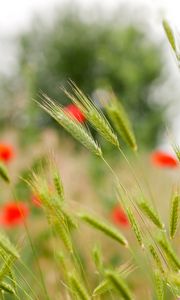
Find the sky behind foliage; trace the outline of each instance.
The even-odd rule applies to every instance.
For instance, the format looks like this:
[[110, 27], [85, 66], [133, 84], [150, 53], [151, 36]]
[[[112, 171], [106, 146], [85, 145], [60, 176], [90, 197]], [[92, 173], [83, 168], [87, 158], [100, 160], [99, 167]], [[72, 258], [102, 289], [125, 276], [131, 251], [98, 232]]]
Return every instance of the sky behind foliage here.
[[171, 19], [180, 27], [180, 20], [179, 16], [180, 2], [179, 0], [155, 0], [157, 1], [149, 0], [102, 0], [64, 0], [13, 0], [8, 0], [4, 1], [1, 1], [0, 18], [0, 33], [5, 34], [19, 31], [20, 30], [27, 26], [33, 14], [41, 12], [42, 13], [49, 13], [49, 9], [53, 9], [54, 6], [61, 5], [68, 2], [73, 3], [79, 3], [83, 8], [90, 7], [96, 5], [96, 7], [103, 7], [103, 9], [109, 13], [109, 9], [113, 9], [117, 7], [121, 4], [126, 3], [129, 7], [142, 5], [150, 10], [154, 14], [165, 14]]

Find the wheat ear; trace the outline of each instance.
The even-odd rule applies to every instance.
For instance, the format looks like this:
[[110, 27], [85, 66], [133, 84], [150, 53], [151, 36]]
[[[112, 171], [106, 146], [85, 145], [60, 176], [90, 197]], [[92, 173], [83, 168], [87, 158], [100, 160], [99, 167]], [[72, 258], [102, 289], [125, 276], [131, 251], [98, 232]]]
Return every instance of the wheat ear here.
[[64, 110], [61, 106], [56, 104], [46, 95], [44, 95], [44, 99], [43, 104], [38, 104], [49, 114], [67, 131], [77, 140], [82, 144], [90, 151], [99, 156], [102, 156], [102, 152], [101, 149], [93, 139], [90, 133], [74, 118], [68, 113], [64, 111]]
[[76, 86], [74, 82], [71, 81], [70, 84], [73, 91], [74, 95], [63, 89], [63, 90], [67, 96], [68, 97], [76, 104], [83, 113], [88, 121], [103, 138], [112, 144], [118, 147], [119, 147], [119, 144], [118, 139], [111, 126], [106, 118], [102, 112], [95, 105], [90, 98], [89, 98]]
[[130, 208], [127, 208], [127, 214], [133, 230], [137, 239], [138, 242], [142, 248], [144, 248], [143, 239], [141, 231], [139, 226]]
[[9, 183], [10, 181], [10, 180], [7, 169], [3, 163], [1, 161], [0, 164], [0, 176], [5, 182]]
[[0, 248], [2, 248], [5, 252], [9, 254], [16, 259], [20, 258], [19, 257], [19, 254], [15, 247], [14, 246], [10, 241], [6, 235], [4, 235], [1, 231], [0, 234]]
[[13, 287], [9, 284], [5, 282], [0, 282], [0, 290], [4, 290], [3, 291], [11, 294], [15, 294], [15, 291]]
[[167, 37], [172, 48], [175, 52], [176, 54], [176, 45], [174, 35], [172, 30], [167, 20], [164, 19], [163, 22], [163, 27]]
[[158, 228], [163, 229], [164, 229], [164, 225], [161, 221], [159, 216], [158, 215], [154, 210], [152, 206], [148, 203], [146, 202], [148, 201], [141, 200], [138, 204], [138, 205], [140, 209], [148, 219], [158, 227]]
[[77, 297], [77, 299], [82, 300], [89, 300], [91, 299], [86, 289], [82, 283], [79, 279], [75, 274], [70, 273], [69, 276], [70, 284], [73, 291]]
[[124, 141], [135, 151], [137, 150], [137, 145], [134, 133], [129, 119], [121, 102], [115, 98], [115, 97], [113, 94], [111, 101], [107, 104], [105, 108], [109, 118], [111, 121], [114, 127]]
[[122, 298], [126, 300], [132, 300], [133, 298], [130, 290], [124, 279], [115, 272], [111, 271], [107, 271], [106, 274], [107, 277], [110, 282], [115, 290], [119, 293]]
[[180, 195], [175, 194], [175, 195], [172, 196], [171, 202], [170, 217], [169, 228], [170, 234], [170, 238], [173, 239], [176, 233], [178, 225], [180, 210]]
[[159, 238], [159, 243], [164, 252], [165, 253], [168, 260], [173, 269], [175, 268], [175, 270], [180, 270], [180, 263], [179, 259], [172, 248], [168, 241], [164, 238], [160, 239]]
[[81, 214], [80, 217], [83, 220], [87, 223], [91, 225], [93, 227], [104, 233], [106, 235], [110, 237], [122, 245], [126, 246], [127, 248], [128, 244], [128, 243], [126, 239], [113, 227], [106, 223], [102, 222], [98, 220], [94, 217], [88, 214]]
[[156, 269], [154, 273], [154, 277], [156, 292], [157, 300], [163, 300], [164, 298], [164, 281], [162, 277], [162, 274], [157, 270]]
[[160, 258], [158, 254], [153, 245], [149, 245], [149, 250], [151, 254], [151, 255], [153, 258], [156, 264], [156, 265], [161, 272], [162, 273], [164, 273], [164, 269]]

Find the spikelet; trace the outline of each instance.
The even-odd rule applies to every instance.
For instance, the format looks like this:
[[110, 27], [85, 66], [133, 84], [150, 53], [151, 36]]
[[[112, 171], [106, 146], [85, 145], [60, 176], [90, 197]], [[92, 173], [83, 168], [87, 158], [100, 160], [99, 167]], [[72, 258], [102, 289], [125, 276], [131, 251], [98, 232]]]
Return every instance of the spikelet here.
[[93, 249], [92, 256], [93, 256], [93, 260], [97, 269], [99, 272], [99, 273], [103, 274], [104, 269], [103, 266], [102, 253], [100, 248], [96, 245]]
[[180, 162], [180, 149], [179, 145], [177, 145], [173, 143], [172, 147], [173, 145], [173, 149], [179, 162]]
[[67, 279], [68, 271], [67, 265], [66, 265], [64, 253], [61, 251], [60, 253], [59, 251], [56, 255], [56, 260], [60, 266], [65, 279]]
[[64, 201], [64, 190], [60, 175], [59, 174], [57, 171], [54, 171], [53, 178], [54, 185], [56, 189], [57, 193], [59, 197], [62, 202]]
[[11, 269], [9, 269], [9, 277], [15, 292], [17, 293], [17, 283], [15, 275], [13, 270]]
[[88, 214], [81, 214], [80, 217], [83, 220], [87, 223], [89, 224], [96, 229], [102, 232], [106, 235], [110, 237], [114, 240], [123, 245], [127, 247], [128, 246], [128, 242], [127, 241], [116, 229], [108, 224], [105, 223], [100, 221]]
[[62, 241], [67, 250], [71, 253], [73, 253], [73, 248], [71, 239], [68, 229], [63, 225], [65, 224], [60, 224], [55, 217], [53, 221], [54, 228]]
[[124, 279], [115, 272], [111, 271], [107, 271], [106, 274], [107, 277], [110, 282], [115, 290], [119, 293], [122, 298], [126, 300], [132, 300], [133, 298], [130, 290]]
[[106, 292], [110, 292], [112, 289], [112, 285], [108, 279], [103, 280], [96, 288], [95, 288], [93, 292], [93, 296], [96, 297], [106, 293]]
[[158, 253], [157, 252], [153, 246], [154, 245], [149, 245], [149, 250], [156, 264], [156, 265], [161, 272], [162, 273], [164, 273], [164, 271], [162, 263], [160, 258], [159, 257]]
[[163, 300], [164, 298], [164, 282], [162, 276], [162, 274], [157, 270], [155, 270], [154, 274], [155, 286], [156, 290], [156, 294], [157, 300]]
[[1, 161], [0, 163], [0, 176], [5, 182], [10, 183], [10, 180], [7, 169], [3, 163]]
[[0, 270], [0, 281], [2, 281], [2, 280], [7, 274], [11, 272], [11, 269], [14, 261], [14, 257], [10, 256], [12, 255], [4, 256], [3, 254], [2, 258], [3, 256], [3, 262], [4, 262]]
[[11, 256], [17, 259], [19, 258], [19, 255], [16, 249], [12, 243], [11, 245], [11, 243], [7, 236], [5, 236], [1, 231], [0, 234], [0, 248], [1, 248], [7, 253], [11, 255], [13, 255]]
[[163, 22], [163, 27], [167, 37], [172, 48], [176, 53], [176, 45], [174, 35], [172, 30], [167, 20], [164, 19]]
[[164, 238], [160, 239], [159, 238], [159, 243], [161, 247], [166, 255], [167, 258], [169, 262], [171, 267], [176, 270], [180, 270], [180, 263], [179, 259], [172, 248], [168, 241]]
[[129, 119], [125, 111], [123, 106], [120, 102], [120, 101], [116, 99], [114, 95], [113, 95], [111, 100], [106, 107], [105, 106], [109, 118], [111, 121], [114, 127], [124, 141], [135, 151], [137, 150], [137, 146], [135, 136]]
[[147, 202], [143, 200], [140, 200], [142, 201], [138, 203], [138, 205], [140, 209], [149, 220], [156, 225], [158, 228], [163, 229], [164, 229], [164, 225], [161, 221], [158, 215], [154, 210], [151, 205]]
[[136, 221], [134, 216], [131, 210], [129, 209], [131, 208], [127, 208], [127, 214], [133, 230], [137, 239], [138, 242], [143, 249], [144, 247], [143, 240], [141, 231], [137, 222]]
[[176, 233], [178, 225], [180, 209], [180, 195], [176, 194], [172, 196], [171, 204], [170, 215], [169, 229], [170, 233], [170, 238], [173, 239]]
[[89, 132], [74, 118], [71, 115], [64, 111], [64, 110], [61, 106], [54, 103], [48, 96], [44, 95], [44, 100], [43, 104], [38, 104], [49, 114], [66, 130], [77, 140], [82, 144], [90, 151], [98, 156], [102, 156], [102, 152], [101, 149], [93, 139]]
[[0, 282], [0, 290], [2, 290], [6, 292], [11, 294], [15, 294], [15, 291], [13, 287], [9, 284], [5, 282]]
[[179, 300], [180, 292], [180, 277], [179, 273], [173, 273], [169, 272], [166, 274], [166, 278], [165, 278], [167, 286], [169, 287], [172, 293], [178, 297]]
[[82, 111], [86, 118], [91, 124], [105, 140], [118, 147], [119, 147], [119, 143], [117, 137], [113, 131], [111, 126], [106, 118], [103, 114], [87, 96], [76, 86], [74, 82], [70, 81], [70, 84], [75, 96], [64, 90], [65, 93], [79, 108]]
[[62, 208], [61, 207], [61, 211], [63, 215], [64, 219], [64, 221], [70, 231], [73, 229], [77, 229], [78, 226], [77, 223], [72, 216], [68, 213]]
[[70, 285], [77, 298], [77, 299], [82, 300], [90, 300], [91, 298], [88, 293], [86, 289], [82, 283], [79, 279], [75, 274], [70, 273], [69, 275]]

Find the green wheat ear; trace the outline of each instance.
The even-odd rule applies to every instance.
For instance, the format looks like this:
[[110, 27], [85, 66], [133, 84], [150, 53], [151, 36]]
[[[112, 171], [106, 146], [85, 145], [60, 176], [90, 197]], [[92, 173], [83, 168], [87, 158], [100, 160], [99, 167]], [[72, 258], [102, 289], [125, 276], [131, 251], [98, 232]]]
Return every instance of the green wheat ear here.
[[90, 151], [96, 155], [102, 157], [102, 153], [101, 149], [98, 145], [94, 140], [89, 132], [74, 118], [68, 113], [64, 111], [63, 107], [54, 103], [47, 95], [44, 95], [44, 99], [43, 104], [38, 104], [50, 115], [67, 131], [77, 140], [85, 147]]
[[141, 231], [139, 226], [136, 220], [135, 219], [135, 218], [132, 211], [131, 212], [130, 208], [127, 208], [127, 214], [133, 230], [137, 240], [141, 247], [144, 248], [143, 239]]
[[163, 27], [167, 37], [172, 48], [175, 52], [176, 54], [176, 45], [174, 35], [172, 30], [167, 20], [164, 19], [163, 22]]
[[162, 274], [158, 271], [160, 270], [155, 270], [154, 274], [155, 288], [157, 300], [163, 300], [164, 298], [164, 281], [162, 277]]
[[9, 254], [16, 259], [18, 259], [20, 257], [18, 252], [14, 246], [10, 241], [6, 235], [4, 233], [0, 232], [0, 248], [2, 248], [5, 252]]
[[0, 282], [0, 290], [1, 290], [10, 294], [14, 294], [15, 296], [15, 291], [13, 287], [8, 283], [4, 282]]
[[102, 256], [102, 252], [99, 246], [95, 245], [97, 246], [94, 246], [92, 253], [93, 260], [95, 264], [96, 268], [100, 274], [103, 274], [104, 272], [103, 260]]
[[161, 273], [164, 273], [164, 269], [160, 258], [156, 250], [153, 245], [149, 245], [149, 250], [151, 254], [151, 255], [154, 260], [156, 264], [156, 265]]
[[124, 236], [119, 233], [115, 228], [108, 224], [98, 220], [94, 217], [88, 214], [79, 214], [80, 218], [93, 227], [98, 230], [102, 232], [107, 236], [111, 238], [116, 241], [122, 245], [126, 246], [126, 247], [128, 246], [128, 242], [127, 241], [124, 237]]
[[132, 300], [133, 298], [133, 297], [129, 288], [127, 284], [123, 278], [120, 275], [113, 271], [107, 271], [106, 274], [108, 280], [109, 280], [113, 287], [119, 294], [123, 299], [128, 300]]
[[179, 274], [175, 273], [168, 272], [165, 279], [167, 285], [170, 289], [172, 293], [178, 297], [180, 296], [180, 278]]
[[79, 279], [76, 274], [72, 273], [70, 273], [69, 276], [70, 285], [72, 289], [72, 291], [76, 296], [75, 300], [76, 299], [81, 300], [90, 300], [91, 298], [88, 293], [85, 287]]
[[101, 295], [111, 291], [113, 289], [112, 286], [112, 285], [108, 279], [104, 279], [101, 283], [100, 281], [100, 284], [94, 289], [93, 294], [94, 297], [101, 296]]
[[180, 163], [180, 149], [179, 145], [173, 144], [172, 146], [178, 160]]
[[54, 170], [53, 175], [53, 179], [54, 185], [56, 189], [57, 193], [59, 197], [62, 202], [64, 201], [64, 190], [61, 178], [57, 170]]
[[158, 241], [166, 256], [169, 262], [170, 267], [174, 270], [176, 271], [178, 270], [179, 272], [180, 268], [180, 262], [179, 258], [174, 251], [172, 247], [168, 241], [164, 236], [162, 239], [161, 237]]
[[63, 90], [68, 97], [74, 102], [83, 113], [88, 121], [101, 136], [110, 143], [116, 146], [117, 147], [119, 147], [119, 144], [118, 139], [111, 126], [101, 110], [98, 109], [90, 98], [89, 98], [78, 88], [74, 82], [70, 81], [70, 85], [73, 91], [74, 95], [63, 89]]
[[173, 194], [171, 201], [170, 218], [169, 230], [170, 232], [170, 238], [173, 239], [176, 233], [178, 226], [179, 217], [180, 211], [180, 195], [176, 194], [174, 196]]
[[135, 151], [137, 150], [137, 145], [136, 140], [132, 127], [131, 123], [125, 110], [122, 104], [118, 98], [118, 100], [114, 97], [116, 96], [112, 94], [112, 98], [106, 106], [105, 108], [108, 116], [112, 123], [114, 127], [123, 140]]
[[138, 203], [138, 205], [140, 209], [147, 218], [159, 228], [162, 229], [164, 229], [164, 225], [161, 221], [159, 216], [158, 215], [154, 210], [152, 206], [146, 201], [144, 199], [140, 199], [142, 200]]
[[0, 176], [5, 182], [10, 183], [10, 180], [6, 166], [1, 162], [0, 163]]

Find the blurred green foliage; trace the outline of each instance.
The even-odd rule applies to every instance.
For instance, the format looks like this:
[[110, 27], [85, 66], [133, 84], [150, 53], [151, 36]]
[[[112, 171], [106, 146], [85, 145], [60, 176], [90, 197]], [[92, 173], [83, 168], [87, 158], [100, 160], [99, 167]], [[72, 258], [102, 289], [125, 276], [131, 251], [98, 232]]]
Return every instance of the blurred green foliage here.
[[[106, 22], [100, 19], [93, 22], [85, 22], [78, 12], [67, 12], [61, 11], [57, 15], [53, 22], [47, 26], [45, 21], [35, 21], [32, 26], [31, 30], [21, 35], [19, 39], [19, 76], [23, 88], [27, 90], [26, 96], [29, 100], [26, 106], [25, 114], [27, 119], [25, 128], [26, 136], [37, 129], [55, 123], [43, 112], [37, 108], [37, 104], [32, 101], [32, 98], [39, 99], [41, 92], [47, 93], [51, 97], [63, 104], [68, 103], [59, 87], [63, 86], [67, 87], [67, 80], [70, 78], [86, 93], [93, 97], [93, 91], [99, 89], [103, 90], [110, 86], [114, 91], [124, 102], [125, 106], [131, 117], [138, 137], [138, 142], [142, 145], [149, 147], [153, 146], [161, 129], [163, 115], [161, 110], [158, 105], [153, 104], [148, 100], [149, 94], [149, 89], [156, 79], [160, 76], [162, 64], [161, 57], [161, 50], [154, 44], [148, 38], [145, 34], [135, 27], [129, 26], [123, 26], [116, 22]], [[20, 114], [18, 120], [21, 120]]]

